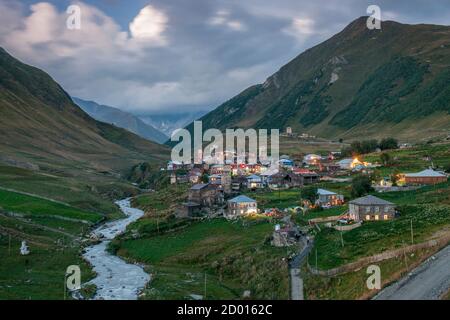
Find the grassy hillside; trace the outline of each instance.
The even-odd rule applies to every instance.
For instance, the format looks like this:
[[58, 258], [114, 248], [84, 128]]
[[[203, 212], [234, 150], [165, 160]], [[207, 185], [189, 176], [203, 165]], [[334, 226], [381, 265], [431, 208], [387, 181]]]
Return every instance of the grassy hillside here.
[[131, 114], [110, 106], [100, 105], [93, 101], [88, 101], [73, 97], [74, 102], [79, 106], [87, 113], [95, 119], [106, 123], [110, 123], [134, 133], [146, 139], [159, 143], [164, 143], [168, 138], [167, 136], [150, 125], [145, 123], [139, 118]]
[[46, 169], [63, 170], [67, 172], [93, 171], [102, 172], [121, 173], [129, 168], [134, 164], [145, 160], [150, 161], [157, 161], [167, 157], [168, 152], [166, 148], [139, 137], [127, 131], [108, 124], [95, 121], [74, 104], [67, 94], [50, 76], [38, 69], [19, 62], [2, 49], [0, 49], [0, 133], [2, 137], [0, 144], [0, 161], [13, 165], [18, 164], [29, 167]]
[[[138, 196], [134, 203], [146, 211], [145, 217], [129, 226], [126, 233], [112, 243], [111, 249], [127, 259], [144, 263], [152, 274], [152, 280], [145, 292], [145, 299], [193, 299], [192, 295], [205, 296], [205, 275], [206, 277], [206, 299], [234, 299], [242, 297], [243, 291], [250, 290], [252, 298], [267, 299], [287, 299], [289, 295], [289, 279], [287, 265], [285, 258], [288, 253], [286, 248], [273, 248], [268, 241], [274, 228], [273, 224], [266, 220], [244, 220], [232, 222], [221, 219], [194, 221], [173, 218], [174, 203], [181, 202], [186, 193], [186, 189], [171, 186], [151, 194]], [[172, 203], [167, 203], [167, 194], [173, 194]]]
[[388, 21], [382, 23], [382, 30], [367, 30], [366, 17], [362, 17], [349, 24], [345, 29], [328, 40], [304, 52], [283, 67], [263, 84], [251, 87], [201, 118], [205, 128], [278, 128], [284, 130], [288, 125], [296, 132], [307, 132], [326, 138], [357, 138], [362, 134], [378, 138], [390, 135], [394, 135], [402, 140], [420, 140], [432, 136], [446, 136], [450, 129], [450, 92], [448, 86], [450, 71], [450, 27], [433, 25], [409, 25]]
[[[82, 210], [57, 202], [45, 199], [3, 190], [0, 191], [0, 299], [65, 299], [63, 285], [66, 268], [70, 265], [79, 265], [82, 272], [82, 280], [86, 281], [93, 276], [91, 270], [79, 255], [79, 237], [89, 229], [92, 224], [101, 220], [102, 215]], [[20, 247], [23, 240], [27, 242], [30, 252], [27, 256], [20, 255]]]

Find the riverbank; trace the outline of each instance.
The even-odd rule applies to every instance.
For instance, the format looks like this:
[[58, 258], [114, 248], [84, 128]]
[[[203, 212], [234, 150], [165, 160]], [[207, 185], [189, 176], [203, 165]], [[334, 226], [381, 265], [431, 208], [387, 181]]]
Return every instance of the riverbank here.
[[96, 277], [84, 285], [94, 285], [98, 289], [93, 299], [106, 300], [136, 300], [150, 279], [150, 275], [145, 272], [142, 266], [127, 263], [119, 257], [109, 253], [107, 249], [110, 242], [117, 236], [125, 232], [128, 225], [142, 217], [144, 214], [143, 210], [131, 207], [130, 199], [125, 199], [116, 202], [122, 212], [125, 214], [126, 218], [108, 222], [100, 226], [92, 232], [93, 234], [100, 239], [100, 243], [94, 245], [86, 248], [83, 254], [83, 258], [90, 263], [94, 272], [96, 273]]

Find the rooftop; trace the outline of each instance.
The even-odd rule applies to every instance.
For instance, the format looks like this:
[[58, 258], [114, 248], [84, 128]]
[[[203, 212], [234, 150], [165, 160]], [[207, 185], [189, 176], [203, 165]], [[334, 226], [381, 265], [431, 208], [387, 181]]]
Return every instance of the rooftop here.
[[194, 185], [189, 189], [194, 190], [200, 190], [208, 186], [208, 184], [196, 184]]
[[244, 202], [255, 202], [257, 201], [244, 195], [240, 195], [228, 201], [231, 202], [241, 203]]
[[404, 175], [407, 177], [446, 177], [446, 175], [442, 173], [435, 171], [431, 169], [427, 169], [416, 173], [410, 173]]
[[368, 195], [363, 197], [355, 199], [349, 202], [350, 204], [367, 205], [394, 205], [394, 204], [390, 202], [371, 195]]
[[322, 189], [318, 188], [320, 189], [317, 189], [317, 194], [322, 195], [336, 195], [336, 193], [328, 190]]

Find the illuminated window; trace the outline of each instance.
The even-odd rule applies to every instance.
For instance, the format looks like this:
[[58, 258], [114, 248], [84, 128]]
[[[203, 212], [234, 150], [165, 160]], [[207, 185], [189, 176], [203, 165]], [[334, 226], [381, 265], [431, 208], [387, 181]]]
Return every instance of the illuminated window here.
[[370, 215], [366, 215], [366, 220], [371, 220], [371, 216]]
[[375, 215], [375, 220], [379, 220], [379, 215]]
[[389, 218], [389, 216], [388, 215], [384, 215], [384, 220], [388, 220]]

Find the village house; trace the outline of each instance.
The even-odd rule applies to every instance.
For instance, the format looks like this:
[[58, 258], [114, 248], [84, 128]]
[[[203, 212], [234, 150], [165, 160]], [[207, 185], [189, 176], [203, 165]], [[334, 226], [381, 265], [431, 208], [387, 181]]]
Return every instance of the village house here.
[[256, 213], [258, 212], [256, 200], [250, 198], [244, 195], [240, 195], [232, 199], [228, 200], [228, 210], [224, 214], [226, 219], [233, 219], [238, 217]]
[[206, 184], [196, 184], [191, 187], [189, 191], [188, 198], [188, 202], [195, 203], [200, 204], [198, 205], [210, 207], [214, 205], [219, 205], [223, 203], [223, 194], [221, 188], [215, 186], [208, 183]]
[[431, 185], [440, 183], [448, 181], [447, 180], [447, 175], [443, 173], [435, 171], [431, 169], [427, 169], [417, 173], [409, 173], [404, 175], [404, 179], [406, 184], [415, 185]]
[[338, 194], [334, 192], [327, 190], [318, 188], [317, 193], [318, 198], [316, 202], [319, 206], [338, 206], [343, 204], [344, 202], [344, 197], [342, 194]]
[[367, 196], [355, 199], [349, 202], [349, 216], [351, 220], [358, 221], [368, 221], [389, 220], [394, 218], [396, 213], [395, 204], [371, 195], [367, 195]]
[[232, 182], [231, 186], [233, 191], [240, 191], [242, 187], [246, 186], [247, 184], [247, 179], [245, 176], [241, 175], [237, 176], [233, 176], [231, 182]]
[[200, 182], [203, 174], [203, 170], [200, 168], [194, 168], [190, 170], [188, 174], [188, 179], [190, 183], [195, 184]]
[[286, 133], [288, 136], [292, 136], [293, 135], [293, 131], [291, 127], [287, 127], [286, 129]]
[[320, 172], [326, 172], [332, 174], [333, 174], [340, 170], [341, 168], [337, 163], [329, 162], [322, 162], [319, 164], [319, 168]]
[[280, 189], [285, 189], [293, 187], [299, 187], [303, 185], [303, 175], [297, 174], [295, 174], [291, 172], [286, 172], [282, 171], [268, 177], [267, 182], [269, 188], [277, 190]]
[[260, 189], [264, 187], [263, 182], [261, 177], [257, 175], [251, 175], [247, 177], [247, 188], [253, 190]]
[[313, 171], [308, 171], [310, 172], [306, 172], [297, 174], [295, 175], [301, 176], [302, 180], [302, 185], [314, 184], [320, 182], [320, 175]]
[[210, 171], [209, 171], [211, 175], [218, 175], [222, 174], [224, 170], [224, 166], [219, 164], [215, 164], [210, 167]]
[[320, 155], [314, 154], [308, 154], [304, 156], [303, 160], [303, 164], [304, 164], [309, 166], [314, 165], [312, 166], [317, 165], [321, 162], [322, 158]]
[[280, 159], [278, 162], [279, 166], [286, 169], [292, 169], [294, 166], [294, 162], [292, 160], [288, 159]]
[[215, 184], [220, 185], [221, 183], [222, 176], [218, 174], [213, 174], [209, 176], [209, 181], [211, 184]]

